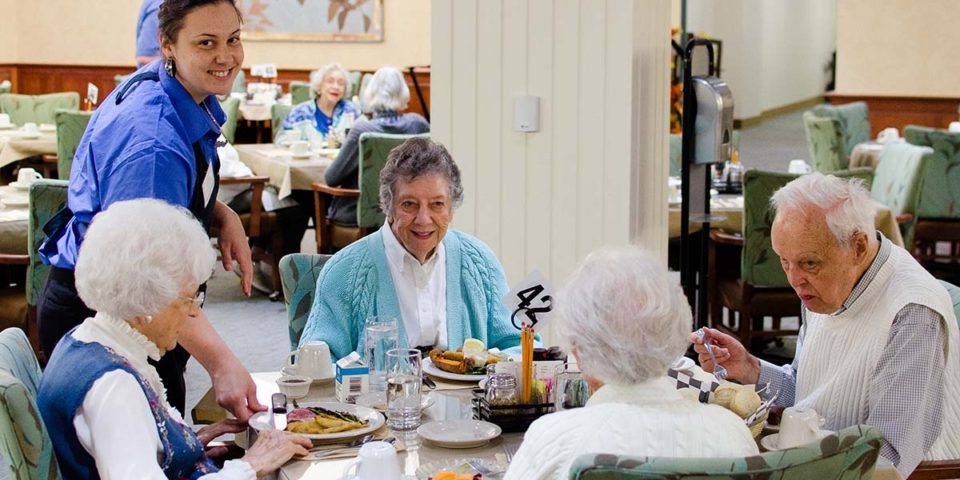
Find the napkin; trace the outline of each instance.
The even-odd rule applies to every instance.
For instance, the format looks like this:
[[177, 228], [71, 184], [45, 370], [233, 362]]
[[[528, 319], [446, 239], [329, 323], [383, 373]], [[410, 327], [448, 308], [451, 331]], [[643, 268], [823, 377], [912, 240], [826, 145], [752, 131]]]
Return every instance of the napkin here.
[[431, 378], [437, 386], [434, 390], [439, 391], [456, 390], [473, 389], [478, 387], [477, 382], [464, 382], [450, 381], [431, 376]]
[[674, 380], [677, 389], [690, 388], [699, 390], [698, 400], [703, 403], [708, 403], [712, 394], [719, 386], [719, 382], [708, 378], [699, 378], [690, 374], [672, 369], [668, 369], [668, 376]]

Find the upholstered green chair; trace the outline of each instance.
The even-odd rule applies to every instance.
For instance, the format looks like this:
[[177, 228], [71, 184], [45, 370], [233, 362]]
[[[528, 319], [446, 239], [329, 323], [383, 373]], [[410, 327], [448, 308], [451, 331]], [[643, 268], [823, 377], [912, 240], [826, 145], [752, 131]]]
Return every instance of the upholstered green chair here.
[[[681, 176], [682, 162], [682, 135], [678, 134], [670, 134], [669, 139], [669, 157], [670, 161], [669, 168], [669, 175], [677, 177]], [[739, 151], [740, 147], [740, 141], [741, 137], [740, 130], [733, 130], [732, 141], [734, 150]]]
[[873, 427], [865, 425], [855, 425], [841, 430], [818, 441], [800, 447], [765, 453], [749, 457], [719, 458], [639, 457], [599, 454], [582, 455], [574, 461], [570, 473], [570, 480], [701, 480], [705, 479], [730, 480], [852, 480], [873, 478], [881, 444], [881, 434]]
[[357, 106], [363, 114], [371, 113], [366, 102], [364, 94], [369, 84], [373, 77], [373, 73], [363, 73], [358, 91], [358, 97], [359, 103]]
[[91, 117], [93, 112], [60, 109], [55, 112], [55, 120], [57, 131], [57, 164], [58, 176], [61, 181], [69, 179], [70, 171], [75, 153]]
[[290, 84], [291, 101], [292, 105], [297, 105], [311, 99], [310, 88], [309, 82], [299, 81], [291, 81]]
[[292, 105], [287, 105], [278, 103], [274, 103], [271, 107], [271, 123], [273, 131], [273, 138], [275, 142], [279, 139], [279, 135], [283, 130], [283, 122], [284, 120], [292, 109]]
[[[366, 132], [359, 136], [358, 157], [359, 189], [334, 187], [318, 182], [313, 183], [315, 198], [315, 219], [318, 252], [328, 253], [337, 248], [341, 248], [379, 228], [386, 218], [379, 205], [379, 174], [386, 161], [387, 156], [391, 150], [410, 138], [417, 137], [429, 138], [429, 134], [407, 135]], [[326, 215], [326, 199], [323, 194], [336, 197], [358, 197], [357, 226], [339, 225], [329, 220]]]
[[4, 94], [0, 95], [0, 112], [8, 114], [12, 122], [18, 125], [22, 125], [29, 122], [54, 124], [55, 120], [55, 113], [57, 109], [65, 109], [78, 110], [80, 103], [80, 95], [75, 92], [62, 92], [38, 95]]
[[842, 130], [839, 120], [831, 118], [819, 117], [809, 111], [803, 113], [803, 119], [808, 148], [814, 169], [822, 173], [831, 173], [837, 170], [847, 169], [848, 164], [848, 156], [844, 151]]
[[280, 261], [279, 267], [284, 298], [289, 322], [288, 329], [291, 351], [297, 348], [311, 310], [315, 294], [317, 280], [323, 267], [332, 255], [320, 254], [307, 254], [299, 253], [284, 256]]
[[239, 70], [231, 88], [231, 93], [246, 93], [246, 78], [245, 73], [242, 69]]
[[45, 428], [36, 403], [36, 396], [41, 374], [39, 365], [23, 330], [11, 328], [0, 332], [0, 455], [4, 458], [10, 469], [4, 474], [17, 479], [59, 479], [60, 475], [49, 434]]
[[41, 261], [38, 255], [39, 248], [46, 238], [43, 228], [47, 223], [66, 203], [68, 182], [63, 180], [40, 179], [31, 184], [29, 192], [29, 211], [27, 236], [30, 262], [27, 269], [26, 293], [28, 308], [28, 324], [35, 332], [36, 318], [36, 306], [50, 268]]
[[[778, 257], [773, 250], [771, 242], [771, 229], [775, 212], [769, 202], [774, 192], [796, 178], [796, 174], [763, 171], [754, 169], [746, 171], [743, 178], [744, 198], [743, 231], [742, 235], [731, 234], [717, 229], [711, 230], [708, 263], [708, 299], [710, 306], [711, 323], [717, 328], [721, 328], [738, 337], [747, 348], [752, 348], [752, 339], [767, 337], [776, 337], [796, 334], [797, 330], [784, 330], [780, 328], [780, 320], [784, 317], [796, 317], [800, 315], [800, 301], [789, 284]], [[739, 274], [735, 265], [724, 264], [727, 259], [735, 258], [739, 249]], [[768, 316], [773, 318], [771, 330], [763, 330], [763, 318]], [[725, 306], [730, 312], [729, 318], [725, 322], [722, 313]]]
[[359, 95], [362, 76], [361, 72], [355, 71], [348, 72], [347, 81], [348, 84], [344, 94], [344, 98], [352, 101], [353, 97]]
[[874, 169], [870, 167], [856, 167], [854, 168], [834, 171], [829, 174], [840, 178], [849, 179], [858, 179], [863, 180], [865, 188], [871, 190], [874, 177]]
[[871, 132], [869, 120], [868, 105], [864, 102], [860, 101], [839, 105], [819, 105], [813, 109], [813, 113], [819, 117], [833, 118], [840, 122], [844, 148], [844, 154], [847, 158], [851, 153], [857, 144], [871, 140]]
[[126, 80], [132, 76], [134, 74], [116, 74], [114, 77], [115, 86], [119, 86]]
[[221, 127], [221, 132], [229, 143], [234, 143], [235, 135], [237, 127], [237, 123], [239, 114], [240, 99], [232, 97], [227, 98], [227, 99], [220, 101], [220, 105], [226, 115], [226, 121]]
[[871, 197], [890, 208], [897, 220], [906, 246], [912, 245], [913, 230], [916, 223], [916, 209], [922, 187], [922, 173], [926, 157], [934, 151], [928, 147], [922, 147], [903, 143], [887, 145], [883, 151], [874, 174], [874, 178], [871, 188]]
[[9, 93], [12, 87], [12, 83], [8, 80], [3, 80], [0, 84], [0, 94]]

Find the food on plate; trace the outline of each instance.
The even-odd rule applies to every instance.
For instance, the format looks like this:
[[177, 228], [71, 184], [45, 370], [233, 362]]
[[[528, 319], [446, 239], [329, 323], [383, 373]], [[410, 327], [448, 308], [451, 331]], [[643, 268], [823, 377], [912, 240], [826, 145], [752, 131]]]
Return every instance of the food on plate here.
[[751, 385], [724, 384], [718, 387], [714, 393], [714, 398], [713, 403], [724, 407], [732, 411], [742, 418], [747, 418], [759, 408], [762, 403], [760, 397]]
[[305, 434], [325, 434], [341, 432], [363, 428], [368, 425], [368, 421], [360, 419], [352, 414], [324, 409], [319, 407], [308, 407], [306, 408], [297, 408], [287, 414], [287, 423], [286, 431]]
[[442, 470], [430, 477], [429, 476], [430, 480], [482, 480], [482, 474], [473, 474], [467, 473], [459, 474], [455, 472], [447, 470]]
[[487, 351], [483, 350], [481, 355], [466, 355], [462, 349], [455, 351], [445, 351], [438, 349], [434, 349], [429, 352], [429, 356], [434, 365], [438, 368], [448, 372], [460, 374], [474, 374], [481, 375], [485, 374], [485, 366], [491, 363], [495, 363], [499, 361], [499, 357], [492, 355]]

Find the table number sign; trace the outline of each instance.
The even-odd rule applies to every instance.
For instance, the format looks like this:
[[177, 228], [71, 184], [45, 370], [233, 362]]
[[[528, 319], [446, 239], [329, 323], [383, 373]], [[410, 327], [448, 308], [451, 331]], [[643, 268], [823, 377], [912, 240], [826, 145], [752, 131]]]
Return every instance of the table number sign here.
[[533, 356], [535, 332], [541, 329], [551, 318], [554, 306], [554, 289], [540, 271], [534, 271], [503, 297], [503, 303], [507, 305], [511, 312], [511, 321], [514, 327], [521, 331], [521, 365], [522, 369], [521, 378], [521, 401], [526, 404], [531, 402], [534, 378], [533, 371]]

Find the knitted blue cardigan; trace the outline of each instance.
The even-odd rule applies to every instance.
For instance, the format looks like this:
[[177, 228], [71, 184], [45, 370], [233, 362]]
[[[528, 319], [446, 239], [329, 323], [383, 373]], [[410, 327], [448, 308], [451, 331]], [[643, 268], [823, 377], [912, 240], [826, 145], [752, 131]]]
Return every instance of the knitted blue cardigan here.
[[[392, 317], [398, 319], [400, 348], [409, 346], [401, 317], [399, 304], [390, 272], [381, 233], [377, 231], [340, 251], [325, 264], [317, 280], [316, 296], [300, 342], [323, 340], [328, 344], [335, 360], [341, 358], [353, 351], [361, 352], [365, 319], [370, 316]], [[448, 349], [460, 348], [466, 338], [479, 338], [490, 348], [505, 349], [519, 345], [519, 332], [511, 325], [509, 309], [500, 301], [509, 289], [501, 265], [491, 250], [477, 238], [451, 229], [446, 234], [443, 240], [446, 258], [447, 331]]]

